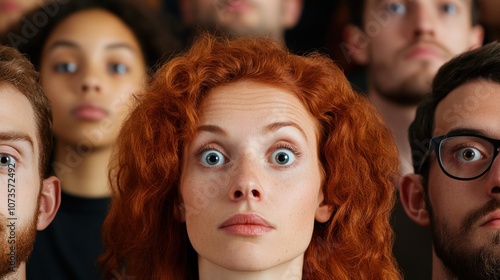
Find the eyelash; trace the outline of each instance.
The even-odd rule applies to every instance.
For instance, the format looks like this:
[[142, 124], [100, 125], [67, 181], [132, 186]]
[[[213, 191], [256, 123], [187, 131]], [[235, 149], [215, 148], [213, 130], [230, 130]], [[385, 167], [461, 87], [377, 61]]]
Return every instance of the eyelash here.
[[295, 156], [300, 157], [302, 154], [296, 147], [290, 144], [286, 143], [287, 144], [281, 143], [279, 144], [278, 144], [274, 150], [284, 149], [288, 149], [289, 150], [293, 152]]
[[[226, 164], [229, 160], [229, 159], [226, 154], [219, 149], [213, 145], [209, 144], [203, 146], [194, 153], [194, 157], [199, 161], [202, 154], [207, 151], [210, 150], [214, 150], [220, 153], [225, 156], [226, 162]], [[274, 147], [271, 153], [277, 150], [283, 149], [287, 149], [291, 151], [298, 159], [302, 156], [302, 152], [301, 152], [294, 146], [290, 144], [286, 143], [280, 143]], [[288, 167], [293, 166], [293, 164], [288, 166], [283, 166], [283, 168], [287, 168]]]
[[[281, 143], [277, 145], [273, 150], [286, 149], [288, 149], [294, 153], [295, 155], [300, 157], [302, 154], [295, 146], [288, 144]], [[200, 149], [195, 152], [194, 156], [197, 157], [201, 156], [205, 151], [210, 150], [214, 150], [221, 153], [225, 155], [221, 150], [210, 144], [209, 144], [202, 146]]]
[[194, 156], [197, 158], [198, 158], [205, 152], [209, 150], [214, 150], [224, 155], [225, 155], [221, 150], [215, 147], [210, 144], [209, 144], [202, 146], [200, 149], [195, 152]]

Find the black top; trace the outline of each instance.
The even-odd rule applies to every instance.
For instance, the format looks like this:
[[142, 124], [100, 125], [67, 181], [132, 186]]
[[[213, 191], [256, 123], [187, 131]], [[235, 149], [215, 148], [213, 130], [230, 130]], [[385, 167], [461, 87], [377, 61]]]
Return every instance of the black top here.
[[58, 280], [101, 279], [99, 269], [96, 262], [98, 257], [103, 251], [103, 247], [101, 239], [101, 228], [108, 210], [110, 198], [84, 198], [70, 195], [63, 192], [61, 196], [61, 204], [55, 218], [49, 226], [44, 230], [37, 233], [34, 249], [27, 263], [27, 280], [44, 279]]

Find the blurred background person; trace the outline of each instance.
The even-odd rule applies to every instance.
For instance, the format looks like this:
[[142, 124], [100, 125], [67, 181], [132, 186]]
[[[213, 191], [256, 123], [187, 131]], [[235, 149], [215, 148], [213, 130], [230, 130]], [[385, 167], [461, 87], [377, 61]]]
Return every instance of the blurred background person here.
[[[400, 174], [403, 175], [413, 171], [411, 151], [408, 139], [408, 129], [415, 116], [417, 105], [430, 91], [432, 80], [440, 67], [453, 57], [467, 50], [481, 46], [483, 41], [483, 29], [478, 23], [478, 5], [476, 1], [451, 0], [446, 2], [438, 0], [388, 1], [366, 0], [348, 0], [350, 24], [345, 28], [345, 40], [340, 46], [345, 56], [353, 62], [366, 67], [367, 95], [384, 119], [390, 129], [398, 147], [400, 158]], [[398, 201], [393, 216], [393, 224], [396, 235], [394, 252], [406, 279], [429, 279], [431, 274], [431, 240], [430, 233], [420, 228], [407, 217]]]
[[[315, 50], [327, 54], [331, 50], [325, 47], [330, 34], [329, 31], [334, 24], [333, 15], [338, 6], [339, 0], [331, 0], [327, 1], [321, 0], [309, 0], [307, 1], [299, 0], [288, 1], [296, 4], [300, 2], [300, 15], [295, 24], [288, 28], [281, 28], [280, 35], [284, 40], [288, 48], [293, 52], [298, 54], [302, 54]], [[196, 9], [196, 3], [203, 1], [195, 0], [165, 0], [163, 3], [163, 8], [167, 13], [173, 15], [190, 26], [184, 30], [184, 38], [186, 42], [189, 42], [197, 31], [196, 26], [207, 29], [206, 23], [192, 21], [191, 25], [185, 21], [184, 12], [181, 12], [181, 5]], [[252, 7], [253, 11], [249, 10], [245, 12], [254, 14], [260, 10], [262, 5], [259, 1], [245, 0], [239, 1], [232, 2], [241, 2]], [[268, 23], [253, 27], [247, 23], [248, 26], [254, 28], [258, 34], [265, 34], [265, 29], [269, 29], [270, 20], [266, 20]], [[271, 0], [266, 6], [279, 2], [282, 7], [286, 1], [277, 0]], [[216, 3], [214, 0], [204, 1], [208, 3]], [[151, 2], [159, 2], [162, 0], [150, 0]], [[220, 1], [220, 3], [228, 3], [232, 1]], [[274, 17], [281, 17], [281, 14], [275, 14]], [[335, 25], [332, 29], [339, 30]], [[159, 4], [153, 3], [154, 7]], [[189, 12], [188, 8], [185, 12]], [[277, 10], [273, 12], [281, 12]]]
[[10, 26], [14, 24], [21, 19], [24, 14], [34, 9], [45, 2], [45, 0], [0, 0], [0, 35], [6, 32]]
[[40, 76], [28, 60], [12, 48], [0, 45], [0, 95], [2, 99], [0, 106], [0, 177], [2, 187], [0, 191], [0, 279], [15, 279], [22, 280], [26, 279], [26, 262], [32, 250], [36, 232], [45, 229], [55, 216], [60, 204], [60, 181], [55, 177], [48, 174], [45, 167], [49, 159], [52, 140], [51, 132], [52, 116], [49, 103], [40, 86]]
[[178, 0], [181, 15], [186, 25], [194, 28], [195, 33], [197, 28], [206, 29], [215, 34], [222, 34], [232, 36], [246, 36], [269, 37], [279, 41], [284, 41], [284, 34], [286, 30], [295, 26], [299, 20], [302, 10], [302, 0]]
[[[176, 49], [177, 45], [174, 37], [168, 35], [168, 27], [157, 22], [151, 12], [129, 2], [121, 0], [74, 0], [58, 6], [58, 12], [48, 17], [47, 24], [38, 26], [36, 36], [18, 42], [18, 49], [23, 53], [27, 54], [42, 75], [42, 88], [52, 104], [54, 121], [53, 132], [56, 141], [53, 156], [49, 166], [50, 172], [62, 180], [62, 200], [60, 210], [50, 227], [41, 235], [37, 236], [35, 246], [27, 268], [28, 279], [100, 279], [100, 272], [95, 262], [103, 249], [100, 235], [102, 222], [107, 214], [110, 194], [107, 166], [122, 122], [134, 104], [134, 94], [139, 94], [158, 61], [168, 58]], [[44, 13], [44, 6], [30, 14], [26, 15], [27, 20], [33, 19], [35, 14]], [[22, 35], [23, 23], [10, 33]]]

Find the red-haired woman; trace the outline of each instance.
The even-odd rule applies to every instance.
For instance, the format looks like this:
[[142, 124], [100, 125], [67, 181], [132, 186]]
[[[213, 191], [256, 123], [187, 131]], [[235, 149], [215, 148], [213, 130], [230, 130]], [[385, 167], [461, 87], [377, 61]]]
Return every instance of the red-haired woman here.
[[204, 36], [197, 40], [188, 52], [173, 59], [161, 68], [122, 129], [110, 174], [114, 191], [111, 209], [103, 229], [106, 252], [100, 259], [106, 276], [143, 279], [400, 279], [391, 251], [393, 235], [388, 220], [393, 204], [393, 184], [397, 174], [398, 162], [397, 153], [389, 132], [366, 99], [354, 93], [340, 69], [329, 59], [317, 54], [304, 57], [291, 54], [282, 45], [263, 39], [247, 39], [225, 40]]

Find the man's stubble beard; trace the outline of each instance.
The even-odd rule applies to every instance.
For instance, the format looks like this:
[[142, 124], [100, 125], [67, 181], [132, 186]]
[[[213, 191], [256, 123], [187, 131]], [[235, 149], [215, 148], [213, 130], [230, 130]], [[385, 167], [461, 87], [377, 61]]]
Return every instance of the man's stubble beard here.
[[425, 68], [430, 67], [430, 62], [422, 62], [422, 71], [418, 71], [407, 77], [397, 84], [393, 86], [388, 86], [382, 82], [374, 78], [373, 84], [374, 90], [384, 99], [392, 103], [405, 107], [412, 107], [416, 106], [431, 92], [432, 80], [435, 74], [429, 74]]
[[473, 234], [473, 225], [477, 224], [478, 220], [494, 210], [500, 208], [500, 200], [492, 200], [483, 207], [468, 214], [461, 224], [461, 228], [459, 232], [454, 232], [449, 227], [447, 222], [443, 220], [436, 221], [431, 209], [429, 209], [434, 249], [436, 254], [441, 260], [447, 271], [448, 275], [451, 279], [466, 280], [487, 280], [500, 279], [500, 230], [487, 235], [483, 235], [482, 238], [488, 238], [489, 243], [480, 247], [473, 247], [473, 243], [470, 239]]
[[[229, 15], [225, 15], [222, 11], [224, 1], [219, 1], [220, 3], [214, 5], [213, 10], [208, 14], [203, 15], [199, 8], [195, 6], [197, 17], [202, 21], [195, 26], [195, 33], [202, 33], [206, 31], [219, 37], [234, 39], [238, 37], [267, 37], [277, 39], [282, 39], [283, 35], [276, 30], [271, 30], [265, 22], [265, 18], [260, 14], [255, 26], [247, 26], [243, 19], [244, 15], [237, 13], [232, 13]], [[258, 6], [258, 4], [252, 1], [247, 0], [247, 4], [255, 11], [259, 11], [262, 7]], [[227, 20], [229, 18], [232, 20]]]
[[[8, 221], [6, 217], [0, 214], [0, 219], [3, 223], [0, 227], [0, 279], [8, 279], [7, 275], [13, 273], [13, 271], [17, 272], [19, 265], [26, 262], [33, 248], [35, 240], [39, 206], [37, 204], [36, 212], [27, 224], [23, 228], [19, 228], [16, 224], [15, 237], [15, 244], [11, 244], [8, 242], [10, 234], [10, 228], [7, 227]], [[9, 253], [11, 253], [11, 246], [15, 245], [15, 252], [16, 257], [14, 266], [12, 265]]]

